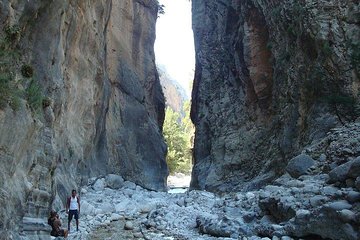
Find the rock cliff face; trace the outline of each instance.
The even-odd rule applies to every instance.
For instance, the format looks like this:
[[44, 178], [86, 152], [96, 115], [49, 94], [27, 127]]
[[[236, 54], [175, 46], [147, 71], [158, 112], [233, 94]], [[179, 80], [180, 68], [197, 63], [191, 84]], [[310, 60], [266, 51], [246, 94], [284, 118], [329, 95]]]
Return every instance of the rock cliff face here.
[[103, 175], [107, 173], [116, 173], [148, 189], [165, 190], [168, 171], [165, 160], [166, 147], [161, 134], [162, 123], [164, 118], [164, 100], [155, 65], [153, 47], [155, 36], [155, 24], [157, 16], [157, 4], [155, 0], [95, 1], [53, 1], [43, 0], [25, 1], [6, 0], [0, 2], [1, 28], [7, 28], [13, 38], [8, 38], [14, 51], [18, 52], [18, 61], [12, 60], [19, 90], [27, 87], [26, 79], [21, 79], [20, 68], [25, 64], [33, 73], [33, 81], [40, 87], [39, 93], [47, 98], [42, 101], [43, 107], [36, 111], [31, 111], [25, 96], [20, 97], [18, 110], [14, 111], [7, 105], [0, 110], [0, 200], [2, 208], [0, 212], [0, 230], [17, 229], [22, 217], [32, 218], [45, 217], [50, 207], [62, 208], [66, 197], [71, 190], [86, 182], [89, 177]]
[[193, 28], [195, 37], [196, 59], [196, 68], [194, 86], [192, 97], [192, 119], [196, 127], [195, 156], [191, 187], [197, 189], [206, 189], [212, 191], [228, 191], [243, 188], [257, 188], [282, 173], [289, 159], [300, 152], [303, 147], [322, 138], [331, 127], [356, 120], [359, 115], [359, 86], [360, 26], [359, 3], [355, 1], [303, 1], [281, 0], [266, 1], [258, 0], [235, 0], [207, 1], [193, 0]]
[[185, 114], [183, 110], [183, 106], [185, 101], [189, 100], [189, 98], [186, 93], [184, 88], [174, 79], [169, 75], [165, 67], [159, 66], [158, 65], [158, 70], [160, 82], [164, 94], [166, 106], [170, 107], [173, 111], [181, 113], [183, 115]]

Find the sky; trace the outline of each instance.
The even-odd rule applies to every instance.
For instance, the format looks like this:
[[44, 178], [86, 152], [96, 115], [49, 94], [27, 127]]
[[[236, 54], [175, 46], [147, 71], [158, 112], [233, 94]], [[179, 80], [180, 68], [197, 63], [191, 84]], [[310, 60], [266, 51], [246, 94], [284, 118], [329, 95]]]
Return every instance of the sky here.
[[155, 52], [157, 64], [163, 65], [171, 77], [178, 81], [184, 88], [190, 97], [191, 90], [190, 88], [194, 73], [195, 65], [195, 56], [193, 34], [191, 24], [191, 1], [187, 0], [160, 0], [159, 3], [165, 5], [165, 14], [161, 15], [160, 16], [157, 21], [157, 26], [155, 46]]

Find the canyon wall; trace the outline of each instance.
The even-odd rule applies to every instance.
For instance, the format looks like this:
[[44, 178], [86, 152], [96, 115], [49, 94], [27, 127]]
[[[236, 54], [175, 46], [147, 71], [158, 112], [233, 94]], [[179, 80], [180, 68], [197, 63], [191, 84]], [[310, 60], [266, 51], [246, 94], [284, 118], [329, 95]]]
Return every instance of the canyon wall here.
[[192, 94], [192, 119], [196, 127], [196, 133], [194, 151], [194, 165], [191, 185], [192, 189], [204, 189], [212, 191], [231, 191], [258, 188], [283, 173], [288, 160], [299, 153], [304, 147], [321, 139], [333, 127], [358, 120], [359, 114], [360, 27], [359, 2], [333, 0], [329, 1], [257, 0], [232, 0], [210, 1], [193, 0], [193, 29], [195, 38], [196, 64], [194, 87]]
[[[10, 72], [12, 84], [18, 94], [3, 99], [0, 115], [0, 199], [2, 208], [0, 212], [0, 230], [12, 230], [17, 232], [37, 229], [21, 229], [21, 221], [24, 216], [28, 220], [46, 217], [51, 207], [59, 210], [64, 207], [65, 198], [73, 188], [77, 189], [82, 184], [87, 183], [88, 179], [110, 173], [115, 173], [148, 189], [166, 191], [166, 179], [168, 172], [165, 160], [166, 148], [161, 132], [164, 115], [164, 99], [155, 65], [153, 46], [155, 39], [155, 25], [157, 17], [158, 7], [156, 0], [127, 0], [117, 1], [107, 0], [93, 1], [5, 0], [0, 3], [0, 22], [2, 31], [2, 58], [8, 57], [11, 63], [6, 70], [2, 64], [1, 70]], [[16, 56], [5, 56], [15, 52]], [[40, 108], [34, 107], [40, 104]]]

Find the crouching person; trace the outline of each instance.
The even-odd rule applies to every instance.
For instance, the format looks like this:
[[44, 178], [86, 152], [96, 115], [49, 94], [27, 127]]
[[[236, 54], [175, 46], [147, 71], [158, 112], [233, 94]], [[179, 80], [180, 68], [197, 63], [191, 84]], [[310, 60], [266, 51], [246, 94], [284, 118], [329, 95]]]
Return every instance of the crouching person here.
[[68, 234], [68, 231], [65, 229], [61, 229], [61, 221], [57, 212], [52, 210], [48, 219], [48, 224], [52, 227], [51, 236], [58, 237], [63, 237], [67, 238]]

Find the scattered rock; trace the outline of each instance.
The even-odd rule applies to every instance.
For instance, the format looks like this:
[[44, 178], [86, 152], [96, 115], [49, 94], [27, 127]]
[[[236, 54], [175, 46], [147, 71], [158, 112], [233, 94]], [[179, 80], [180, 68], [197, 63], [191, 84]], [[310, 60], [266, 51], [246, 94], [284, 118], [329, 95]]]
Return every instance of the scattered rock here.
[[346, 199], [351, 203], [353, 203], [360, 202], [360, 193], [355, 191], [352, 191], [348, 192]]
[[100, 191], [104, 190], [105, 186], [105, 180], [102, 178], [98, 179], [97, 179], [93, 185], [92, 188], [96, 191]]
[[113, 174], [110, 174], [105, 177], [106, 186], [112, 189], [120, 189], [124, 184], [124, 180], [121, 176]]
[[342, 221], [346, 223], [351, 223], [349, 222], [355, 221], [356, 215], [355, 213], [350, 210], [346, 209], [344, 209], [339, 212], [339, 216]]
[[351, 203], [350, 205], [346, 200], [343, 200], [339, 201], [333, 202], [324, 206], [327, 207], [331, 209], [336, 211], [340, 211], [344, 209], [351, 209], [352, 207]]
[[301, 176], [302, 175], [307, 174], [308, 169], [314, 166], [315, 162], [311, 157], [305, 154], [302, 154], [290, 160], [286, 168], [286, 170], [292, 177], [297, 178]]
[[132, 182], [128, 181], [126, 181], [123, 183], [123, 187], [128, 189], [135, 190], [136, 190], [136, 184]]
[[132, 222], [128, 221], [125, 223], [124, 229], [127, 230], [133, 230], [134, 228], [134, 226]]

